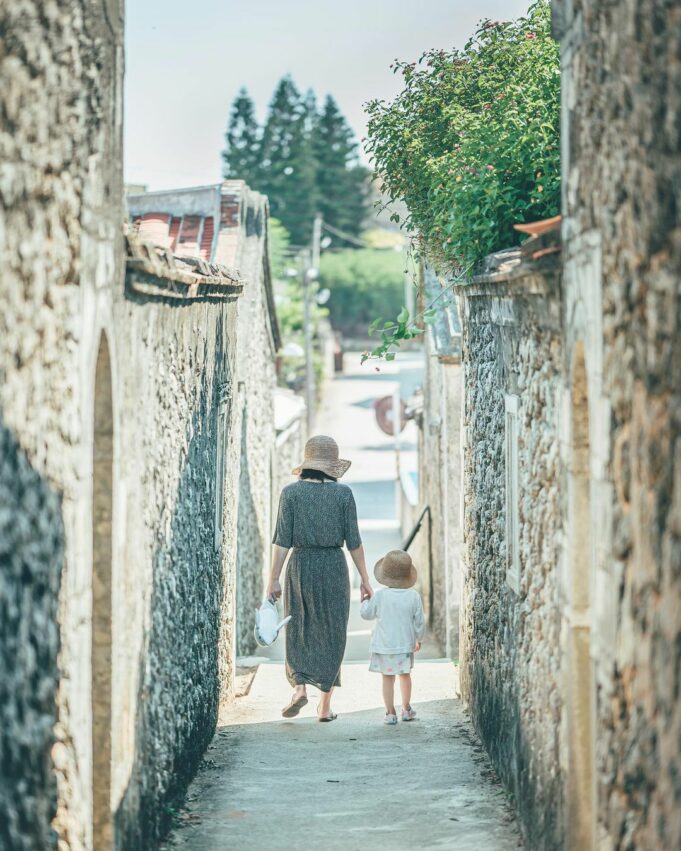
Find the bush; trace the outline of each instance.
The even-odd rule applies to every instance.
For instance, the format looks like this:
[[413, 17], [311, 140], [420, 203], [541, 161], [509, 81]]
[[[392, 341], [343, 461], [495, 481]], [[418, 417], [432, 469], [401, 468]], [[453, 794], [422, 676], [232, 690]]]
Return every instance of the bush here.
[[331, 293], [328, 305], [332, 325], [346, 334], [366, 335], [366, 327], [376, 315], [393, 315], [399, 311], [404, 299], [404, 252], [395, 250], [363, 249], [353, 250], [349, 249], [323, 255], [320, 264], [320, 287], [329, 289]]
[[489, 253], [517, 243], [519, 235], [512, 229], [515, 223], [555, 216], [560, 209], [559, 78], [559, 48], [551, 36], [549, 0], [540, 0], [530, 7], [527, 17], [511, 22], [484, 22], [462, 51], [428, 50], [417, 63], [395, 62], [394, 71], [403, 74], [405, 88], [392, 104], [374, 100], [368, 105], [369, 121], [367, 149], [383, 182], [383, 190], [391, 200], [403, 199], [410, 212], [404, 227], [415, 234], [435, 262], [467, 269]]

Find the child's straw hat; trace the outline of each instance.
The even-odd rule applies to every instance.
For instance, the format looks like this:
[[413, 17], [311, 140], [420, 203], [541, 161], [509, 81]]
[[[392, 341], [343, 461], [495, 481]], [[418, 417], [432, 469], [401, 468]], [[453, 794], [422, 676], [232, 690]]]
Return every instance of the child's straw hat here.
[[339, 450], [338, 445], [334, 439], [325, 435], [317, 435], [310, 438], [305, 445], [304, 458], [302, 463], [292, 470], [292, 475], [299, 476], [303, 469], [310, 469], [319, 471], [331, 477], [336, 478], [341, 478], [351, 465], [351, 461], [339, 458]]
[[375, 579], [381, 584], [393, 588], [408, 588], [413, 586], [417, 579], [417, 572], [410, 555], [402, 550], [392, 550], [376, 563], [374, 570]]

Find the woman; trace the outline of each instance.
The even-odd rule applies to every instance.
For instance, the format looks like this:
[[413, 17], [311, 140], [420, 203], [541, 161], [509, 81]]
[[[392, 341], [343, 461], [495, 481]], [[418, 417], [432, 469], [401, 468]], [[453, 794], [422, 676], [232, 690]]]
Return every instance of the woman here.
[[345, 648], [350, 600], [350, 586], [346, 560], [341, 548], [346, 543], [361, 578], [361, 600], [369, 599], [373, 594], [366, 569], [364, 552], [358, 529], [355, 501], [351, 489], [337, 481], [348, 469], [351, 462], [340, 458], [337, 444], [331, 437], [319, 435], [307, 441], [303, 463], [292, 471], [300, 480], [286, 486], [281, 493], [267, 595], [273, 601], [281, 596], [280, 575], [289, 550], [294, 548], [286, 572], [284, 603], [286, 616], [291, 615], [286, 634], [286, 674], [295, 692], [282, 713], [283, 717], [295, 717], [307, 702], [306, 685], [313, 685], [322, 692], [317, 712], [319, 721], [328, 722], [336, 718], [330, 707], [333, 688], [340, 685], [340, 670]]

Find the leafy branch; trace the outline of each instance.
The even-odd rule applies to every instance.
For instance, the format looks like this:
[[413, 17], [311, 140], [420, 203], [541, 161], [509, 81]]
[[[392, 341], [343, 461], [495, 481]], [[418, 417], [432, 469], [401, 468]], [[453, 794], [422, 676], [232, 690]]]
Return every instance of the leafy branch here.
[[439, 300], [455, 286], [465, 280], [474, 265], [470, 264], [445, 287], [419, 312], [411, 320], [408, 309], [403, 306], [397, 317], [393, 320], [375, 319], [368, 328], [368, 333], [371, 337], [380, 329], [381, 343], [371, 350], [363, 351], [361, 358], [362, 364], [371, 359], [384, 359], [389, 362], [395, 359], [396, 354], [392, 347], [399, 348], [402, 341], [407, 341], [423, 334], [425, 329], [421, 327], [419, 323], [432, 324], [437, 316], [437, 310], [436, 306]]

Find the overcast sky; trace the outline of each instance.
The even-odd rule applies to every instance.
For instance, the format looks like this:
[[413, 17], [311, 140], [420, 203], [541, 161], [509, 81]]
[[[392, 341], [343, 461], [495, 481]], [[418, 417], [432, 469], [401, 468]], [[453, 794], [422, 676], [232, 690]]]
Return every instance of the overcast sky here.
[[126, 180], [158, 189], [212, 183], [221, 180], [220, 158], [230, 104], [241, 85], [249, 88], [261, 120], [278, 79], [290, 72], [301, 91], [312, 86], [321, 101], [328, 92], [335, 97], [359, 138], [365, 134], [364, 102], [373, 98], [391, 99], [399, 89], [399, 78], [393, 76], [388, 65], [396, 58], [414, 61], [425, 49], [463, 46], [481, 18], [508, 19], [525, 13], [529, 0], [422, 0], [408, 3], [395, 0], [196, 0], [135, 0], [126, 4], [126, 67], [125, 158]]

